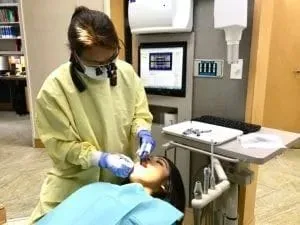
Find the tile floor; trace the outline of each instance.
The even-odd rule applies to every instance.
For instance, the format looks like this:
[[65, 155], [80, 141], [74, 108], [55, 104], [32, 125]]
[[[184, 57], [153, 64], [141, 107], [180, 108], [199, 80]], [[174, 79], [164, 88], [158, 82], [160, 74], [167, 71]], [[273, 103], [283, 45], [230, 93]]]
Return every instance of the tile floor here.
[[300, 149], [287, 150], [283, 155], [282, 155], [261, 166], [258, 175], [258, 184], [256, 200], [256, 207], [255, 211], [256, 219], [256, 225], [300, 225]]
[[[31, 130], [29, 116], [18, 116], [13, 113], [0, 112], [0, 196], [0, 201], [6, 206], [7, 216], [9, 220], [8, 225], [26, 225], [26, 217], [30, 215], [37, 201], [41, 185], [46, 173], [52, 165], [43, 149], [35, 149], [31, 147]], [[260, 167], [258, 178], [258, 186], [256, 200], [256, 225], [300, 225], [300, 150], [295, 149], [286, 151], [286, 153]], [[186, 225], [192, 225], [192, 222], [187, 222]], [[188, 217], [193, 216], [190, 212]], [[191, 221], [189, 217], [186, 221]]]
[[40, 189], [46, 173], [51, 166], [51, 164], [44, 150], [36, 149], [32, 148], [31, 135], [31, 128], [29, 118], [29, 116], [19, 116], [13, 113], [8, 113], [0, 112], [0, 192], [0, 201], [5, 205], [8, 219], [20, 218], [29, 216], [37, 202]]

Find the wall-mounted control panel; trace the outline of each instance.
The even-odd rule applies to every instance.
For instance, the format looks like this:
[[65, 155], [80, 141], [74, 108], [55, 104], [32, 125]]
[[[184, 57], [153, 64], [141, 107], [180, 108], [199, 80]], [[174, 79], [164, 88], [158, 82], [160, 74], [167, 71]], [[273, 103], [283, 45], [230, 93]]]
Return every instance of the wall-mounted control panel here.
[[194, 76], [197, 77], [220, 78], [224, 77], [223, 76], [224, 60], [212, 59], [195, 59], [194, 64]]

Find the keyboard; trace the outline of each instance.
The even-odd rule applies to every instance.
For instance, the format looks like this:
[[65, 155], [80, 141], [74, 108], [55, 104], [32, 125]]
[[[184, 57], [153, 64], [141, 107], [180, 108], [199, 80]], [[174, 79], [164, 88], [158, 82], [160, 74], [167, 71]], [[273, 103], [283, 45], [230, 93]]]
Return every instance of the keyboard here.
[[243, 131], [244, 134], [246, 134], [259, 131], [261, 128], [261, 126], [260, 125], [252, 124], [240, 121], [228, 119], [220, 117], [208, 115], [205, 115], [191, 120], [196, 121], [211, 124], [226, 127], [236, 129]]

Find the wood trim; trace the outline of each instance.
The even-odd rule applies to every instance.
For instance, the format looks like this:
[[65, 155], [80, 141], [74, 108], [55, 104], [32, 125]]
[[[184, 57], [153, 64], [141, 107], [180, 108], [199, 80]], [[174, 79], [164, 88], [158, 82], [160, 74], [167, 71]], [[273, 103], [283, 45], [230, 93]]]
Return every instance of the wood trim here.
[[251, 164], [249, 167], [250, 170], [254, 172], [253, 179], [249, 185], [245, 186], [241, 186], [239, 190], [239, 201], [238, 205], [239, 221], [239, 225], [250, 225], [255, 224], [255, 216], [254, 211], [255, 207], [256, 195], [257, 182], [258, 170], [258, 165]]
[[[260, 124], [263, 125], [267, 82], [268, 76], [270, 51], [271, 45], [271, 39], [273, 27], [274, 8], [274, 4], [273, 0], [255, 0], [253, 19], [252, 38], [250, 57], [250, 63], [247, 94], [245, 118], [247, 122]], [[258, 165], [250, 165], [249, 168], [255, 173], [251, 184], [240, 188], [239, 193], [239, 225], [255, 225], [255, 216], [254, 212], [255, 206], [257, 183]]]
[[[124, 44], [125, 42], [125, 32], [124, 17], [125, 19], [124, 10], [124, 1], [122, 0], [111, 0], [110, 3], [110, 15], [111, 19], [113, 22], [117, 31], [120, 40], [122, 40]], [[119, 59], [125, 60], [125, 52], [124, 50], [125, 46], [121, 46], [122, 49], [121, 50], [119, 55]]]
[[45, 147], [41, 140], [40, 139], [36, 139], [35, 137], [34, 142], [34, 148], [45, 148]]
[[250, 123], [252, 116], [252, 112], [253, 104], [255, 76], [257, 60], [258, 49], [258, 45], [259, 27], [261, 16], [261, 1], [259, 0], [255, 0], [254, 6], [253, 19], [252, 35], [251, 40], [250, 56], [249, 69], [248, 84], [246, 101], [245, 120]]
[[137, 37], [136, 35], [132, 35], [132, 62], [133, 68], [136, 70], [134, 71], [138, 71], [138, 42]]
[[4, 206], [4, 204], [3, 206], [0, 202], [0, 224], [6, 224], [7, 221], [6, 210]]
[[250, 64], [248, 80], [248, 84], [246, 104], [246, 113], [245, 117], [247, 122], [262, 124], [263, 120], [266, 92], [266, 87], [269, 64], [270, 48], [271, 44], [272, 28], [273, 22], [274, 4], [273, 0], [255, 0], [253, 20], [252, 41], [250, 57]]

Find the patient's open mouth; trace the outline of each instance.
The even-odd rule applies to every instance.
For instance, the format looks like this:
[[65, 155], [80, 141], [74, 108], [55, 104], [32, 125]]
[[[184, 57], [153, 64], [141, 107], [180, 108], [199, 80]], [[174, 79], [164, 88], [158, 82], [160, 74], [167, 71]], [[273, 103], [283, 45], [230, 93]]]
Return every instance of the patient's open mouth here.
[[147, 159], [144, 159], [140, 161], [140, 165], [146, 168], [148, 163], [150, 162], [150, 158], [145, 158]]

